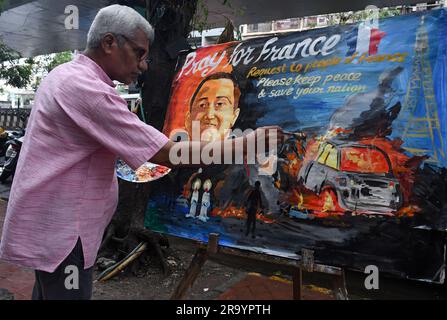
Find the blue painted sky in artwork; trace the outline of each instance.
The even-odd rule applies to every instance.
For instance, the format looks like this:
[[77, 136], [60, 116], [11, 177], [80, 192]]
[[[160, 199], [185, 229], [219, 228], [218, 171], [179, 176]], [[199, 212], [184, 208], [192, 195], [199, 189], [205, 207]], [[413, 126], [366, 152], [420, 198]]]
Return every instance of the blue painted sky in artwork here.
[[[351, 72], [362, 72], [361, 80], [353, 84], [367, 86], [366, 92], [376, 89], [378, 84], [378, 80], [383, 71], [401, 66], [405, 69], [395, 78], [392, 85], [394, 90], [390, 107], [399, 101], [404, 105], [409, 80], [412, 73], [416, 33], [423, 14], [425, 18], [425, 24], [429, 37], [429, 44], [428, 61], [431, 68], [439, 118], [441, 122], [441, 135], [444, 140], [447, 133], [446, 118], [446, 79], [447, 49], [444, 39], [447, 33], [446, 12], [445, 8], [428, 12], [384, 19], [380, 20], [379, 29], [386, 33], [379, 46], [378, 54], [408, 53], [404, 62], [390, 62], [351, 64], [341, 63], [335, 66], [330, 66], [325, 70], [320, 69], [306, 73], [305, 76], [320, 75], [324, 79], [327, 75], [332, 74]], [[274, 88], [257, 86], [257, 79], [251, 79], [254, 89], [246, 94], [242, 105], [246, 112], [258, 108], [261, 104], [266, 111], [256, 122], [256, 126], [284, 123], [285, 130], [310, 130], [321, 134], [325, 132], [332, 114], [345, 103], [352, 93], [322, 93], [303, 96], [295, 100], [290, 97], [256, 98], [262, 87], [268, 92], [272, 89], [288, 88], [284, 86]], [[346, 42], [347, 33], [357, 25], [349, 25], [325, 28], [302, 33], [296, 33], [282, 37], [274, 44], [279, 47], [288, 43], [301, 41], [309, 37], [314, 39], [320, 36], [328, 36], [341, 33], [342, 37], [333, 54], [324, 57], [324, 59], [335, 57], [345, 58], [349, 48]], [[391, 138], [400, 137], [409, 115], [402, 111], [393, 123], [393, 133]], [[293, 61], [285, 60], [274, 63], [256, 63], [256, 68], [266, 68], [295, 62], [305, 64], [315, 61], [316, 57], [300, 58]], [[404, 146], [413, 147], [422, 147], [432, 145], [431, 140], [413, 140], [405, 142]], [[421, 116], [425, 111], [424, 95], [420, 90], [420, 100], [416, 114]], [[435, 144], [437, 149], [447, 153], [446, 142], [436, 137]], [[287, 77], [296, 77], [297, 73], [290, 73], [268, 76], [271, 80]], [[258, 48], [263, 46], [263, 41], [255, 40], [246, 42], [246, 44]], [[439, 160], [440, 165], [447, 166], [447, 161], [445, 157]], [[344, 85], [351, 82], [343, 81], [336, 85]], [[320, 54], [317, 59], [322, 59]]]

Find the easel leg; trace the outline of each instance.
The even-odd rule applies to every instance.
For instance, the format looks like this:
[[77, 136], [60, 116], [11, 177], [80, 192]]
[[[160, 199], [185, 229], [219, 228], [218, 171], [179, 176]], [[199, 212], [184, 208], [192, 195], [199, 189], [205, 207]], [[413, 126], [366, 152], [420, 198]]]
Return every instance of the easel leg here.
[[180, 300], [184, 298], [188, 289], [192, 286], [198, 275], [202, 267], [207, 260], [208, 256], [206, 249], [199, 248], [196, 253], [191, 262], [185, 274], [171, 297], [171, 300]]
[[302, 300], [302, 272], [301, 268], [295, 268], [293, 272], [293, 299], [296, 300]]
[[171, 300], [179, 300], [184, 299], [187, 291], [193, 284], [200, 272], [209, 255], [217, 253], [218, 251], [219, 235], [215, 233], [210, 233], [209, 235], [208, 244], [206, 248], [199, 246], [185, 274], [171, 297]]
[[340, 276], [335, 277], [333, 282], [334, 286], [335, 298], [338, 300], [348, 300], [348, 291], [347, 293], [345, 274], [344, 270], [342, 268]]

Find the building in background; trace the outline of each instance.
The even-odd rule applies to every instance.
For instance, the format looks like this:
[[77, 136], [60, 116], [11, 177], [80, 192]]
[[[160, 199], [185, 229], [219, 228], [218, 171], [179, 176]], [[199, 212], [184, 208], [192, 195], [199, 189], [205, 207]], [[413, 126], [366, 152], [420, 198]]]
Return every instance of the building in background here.
[[[242, 40], [246, 40], [252, 38], [260, 37], [289, 32], [294, 32], [326, 27], [332, 25], [352, 23], [361, 20], [359, 12], [347, 12], [343, 13], [337, 13], [313, 16], [296, 18], [292, 18], [261, 23], [241, 25], [240, 28], [240, 32]], [[447, 6], [447, 1], [444, 0], [440, 1], [436, 1], [417, 4], [413, 6], [401, 6], [393, 8], [382, 8], [381, 11], [386, 14], [386, 10], [391, 15], [404, 14], [414, 12], [424, 11], [438, 8], [443, 6]]]
[[[252, 38], [261, 37], [290, 32], [294, 32], [326, 27], [332, 25], [352, 23], [361, 20], [360, 15], [361, 12], [345, 12], [343, 13], [335, 13], [313, 16], [285, 19], [259, 23], [253, 24], [245, 24], [238, 27], [239, 33], [235, 33], [235, 38], [241, 40], [246, 40]], [[212, 45], [216, 43], [224, 28], [214, 28], [216, 29], [205, 30], [202, 32], [192, 31], [188, 39], [188, 43], [194, 48]], [[425, 3], [422, 3], [411, 6], [401, 6], [393, 8], [381, 8], [381, 12], [388, 11], [388, 15], [404, 14], [414, 12], [430, 10], [436, 8], [447, 6], [447, 0], [442, 0]]]

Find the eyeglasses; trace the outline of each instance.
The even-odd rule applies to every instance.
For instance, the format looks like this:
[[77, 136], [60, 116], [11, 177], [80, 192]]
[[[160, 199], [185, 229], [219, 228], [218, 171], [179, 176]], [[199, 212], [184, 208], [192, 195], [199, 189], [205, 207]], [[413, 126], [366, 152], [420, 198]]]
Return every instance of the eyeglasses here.
[[139, 62], [143, 61], [143, 60], [148, 64], [152, 62], [152, 58], [147, 57], [148, 52], [147, 51], [147, 50], [142, 48], [136, 43], [132, 40], [125, 36], [121, 34], [119, 34], [117, 35], [123, 38], [131, 45], [132, 49], [133, 50], [136, 57]]

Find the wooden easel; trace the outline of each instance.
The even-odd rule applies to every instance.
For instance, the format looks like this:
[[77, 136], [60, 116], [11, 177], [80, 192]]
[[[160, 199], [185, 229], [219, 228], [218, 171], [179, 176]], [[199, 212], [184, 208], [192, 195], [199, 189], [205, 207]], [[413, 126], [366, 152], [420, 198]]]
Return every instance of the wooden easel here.
[[[269, 265], [276, 270], [279, 268], [292, 274], [293, 282], [293, 300], [302, 300], [302, 270], [309, 272], [315, 272], [328, 274], [334, 277], [333, 284], [336, 298], [340, 300], [347, 300], [348, 296], [346, 286], [344, 270], [340, 268], [323, 265], [314, 263], [313, 250], [302, 249], [301, 260], [294, 260], [257, 253], [219, 246], [219, 235], [214, 233], [209, 233], [209, 240], [207, 244], [199, 242], [196, 252], [189, 266], [177, 287], [171, 297], [171, 300], [179, 300], [184, 299], [189, 288], [193, 285], [203, 266], [207, 260], [213, 260], [217, 262], [233, 266], [254, 266], [256, 265], [261, 266]], [[256, 260], [256, 264], [252, 263]]]

